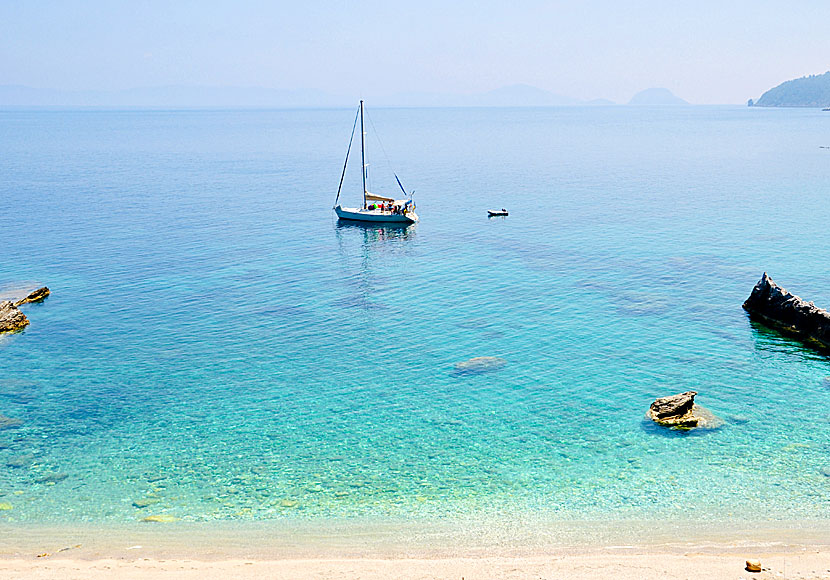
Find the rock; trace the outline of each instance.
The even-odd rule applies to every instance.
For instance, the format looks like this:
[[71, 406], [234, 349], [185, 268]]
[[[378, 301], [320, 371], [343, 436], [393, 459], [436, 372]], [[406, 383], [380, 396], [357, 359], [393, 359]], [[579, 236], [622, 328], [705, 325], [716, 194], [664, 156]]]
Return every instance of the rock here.
[[656, 399], [651, 405], [645, 416], [660, 425], [676, 429], [687, 430], [694, 428], [714, 429], [723, 425], [723, 421], [709, 410], [694, 403], [694, 397], [698, 394], [694, 390], [679, 394]]
[[794, 336], [821, 348], [830, 348], [830, 312], [817, 307], [811, 302], [807, 302], [776, 285], [765, 271], [759, 282], [755, 285], [749, 298], [744, 302], [743, 307], [752, 317], [787, 334]]
[[20, 468], [24, 467], [30, 463], [34, 460], [34, 455], [30, 454], [25, 454], [19, 455], [12, 456], [7, 460], [6, 465], [11, 468]]
[[742, 425], [750, 422], [750, 418], [746, 416], [740, 415], [733, 415], [728, 417], [728, 421], [733, 424], [738, 425]]
[[761, 572], [762, 570], [760, 561], [756, 560], [746, 560], [746, 570], [752, 572]]
[[50, 290], [46, 287], [43, 287], [32, 292], [24, 298], [17, 301], [13, 304], [16, 307], [26, 303], [32, 303], [41, 301], [45, 299], [50, 294]]
[[1, 430], [19, 427], [22, 423], [22, 420], [5, 416], [0, 414], [0, 430]]
[[141, 520], [143, 522], [168, 523], [179, 521], [179, 518], [168, 514], [160, 514], [158, 515], [151, 515], [146, 517]]
[[505, 359], [497, 357], [475, 357], [468, 360], [460, 362], [455, 364], [454, 368], [455, 374], [476, 374], [498, 370], [504, 367], [507, 362]]
[[299, 505], [299, 501], [289, 499], [285, 499], [280, 502], [280, 507], [291, 508], [297, 507]]
[[161, 501], [159, 499], [151, 498], [144, 498], [142, 499], [138, 499], [133, 502], [133, 506], [140, 509], [148, 507], [157, 504]]
[[720, 428], [725, 424], [724, 420], [716, 415], [709, 409], [699, 405], [695, 404], [692, 411], [693, 415], [698, 418], [697, 428], [700, 429], [711, 430]]
[[620, 315], [627, 316], [636, 316], [659, 315], [664, 313], [671, 309], [672, 303], [668, 297], [656, 295], [631, 292], [620, 292], [615, 295], [614, 299], [617, 305], [617, 310]]
[[16, 306], [9, 301], [2, 301], [0, 304], [0, 332], [14, 332], [23, 329], [30, 322], [23, 313], [18, 310]]
[[649, 410], [649, 414], [660, 419], [686, 415], [691, 413], [694, 403], [694, 398], [698, 393], [694, 391], [689, 391], [684, 393], [656, 399], [650, 406]]
[[64, 480], [68, 478], [68, 474], [64, 473], [52, 473], [39, 477], [34, 480], [35, 483], [49, 484], [53, 485]]

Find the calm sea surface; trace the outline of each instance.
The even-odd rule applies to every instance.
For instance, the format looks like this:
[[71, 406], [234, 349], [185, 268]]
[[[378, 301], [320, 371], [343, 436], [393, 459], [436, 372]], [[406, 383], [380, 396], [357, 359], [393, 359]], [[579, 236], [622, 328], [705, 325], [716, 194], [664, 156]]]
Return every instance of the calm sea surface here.
[[[24, 288], [48, 284], [53, 294], [44, 303], [22, 307], [32, 324], [22, 333], [0, 337], [0, 414], [23, 422], [0, 429], [0, 521], [26, 523], [131, 522], [156, 513], [191, 520], [433, 519], [503, 514], [558, 519], [830, 518], [830, 359], [749, 321], [740, 306], [765, 269], [781, 286], [830, 308], [830, 112], [732, 107], [371, 110], [367, 144], [373, 192], [394, 193], [391, 167], [415, 195], [421, 222], [407, 229], [338, 225], [331, 211], [355, 111], [0, 111], [0, 296], [15, 296]], [[688, 390], [726, 422], [720, 430], [684, 434], [658, 429], [643, 419], [653, 398]], [[476, 356], [503, 357], [504, 368], [481, 374], [454, 374], [454, 364]], [[342, 202], [359, 204], [359, 154], [346, 177]], [[486, 208], [509, 208], [508, 219], [487, 219]]]

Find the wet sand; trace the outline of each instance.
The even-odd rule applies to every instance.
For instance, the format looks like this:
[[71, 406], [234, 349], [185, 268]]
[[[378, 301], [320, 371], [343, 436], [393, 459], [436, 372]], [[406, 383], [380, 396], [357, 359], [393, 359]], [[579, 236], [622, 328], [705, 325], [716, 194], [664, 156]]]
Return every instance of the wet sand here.
[[[358, 522], [273, 524], [210, 524], [182, 522], [104, 527], [74, 527], [0, 526], [0, 577], [15, 579], [175, 578], [201, 580], [240, 578], [357, 578], [366, 579], [479, 578], [578, 579], [707, 578], [717, 579], [764, 578], [830, 579], [830, 525], [820, 521], [656, 525], [652, 522], [491, 523], [478, 527], [468, 522], [385, 524]], [[759, 559], [765, 570], [759, 574], [743, 570], [746, 559]]]

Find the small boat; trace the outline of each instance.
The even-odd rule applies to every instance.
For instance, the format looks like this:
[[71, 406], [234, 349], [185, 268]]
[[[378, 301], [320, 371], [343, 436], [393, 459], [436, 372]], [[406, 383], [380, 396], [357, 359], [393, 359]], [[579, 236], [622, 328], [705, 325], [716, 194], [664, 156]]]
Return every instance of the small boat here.
[[[407, 199], [399, 199], [370, 193], [366, 188], [367, 168], [365, 151], [364, 106], [362, 99], [355, 120], [337, 193], [334, 210], [339, 219], [366, 222], [400, 224], [413, 224], [419, 219], [414, 211], [415, 207], [412, 197], [412, 193], [407, 193], [403, 187], [399, 178], [395, 175], [396, 181]], [[360, 119], [361, 131], [361, 149], [363, 196], [363, 207], [344, 207], [338, 204], [341, 191], [358, 118]]]
[[500, 209], [502, 210], [488, 210], [488, 217], [507, 216], [509, 215], [507, 210], [504, 208]]

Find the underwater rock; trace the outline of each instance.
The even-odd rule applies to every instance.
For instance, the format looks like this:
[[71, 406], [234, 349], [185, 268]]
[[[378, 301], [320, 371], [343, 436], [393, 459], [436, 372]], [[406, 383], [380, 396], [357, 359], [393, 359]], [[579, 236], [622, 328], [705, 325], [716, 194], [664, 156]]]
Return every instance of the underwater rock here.
[[146, 498], [142, 499], [138, 499], [133, 502], [133, 506], [137, 508], [142, 509], [159, 503], [160, 501], [159, 499], [151, 498]]
[[34, 460], [34, 455], [30, 454], [23, 454], [9, 457], [6, 463], [7, 466], [11, 468], [20, 468], [24, 467], [29, 464]]
[[43, 287], [32, 292], [24, 298], [17, 301], [13, 304], [16, 307], [26, 303], [32, 303], [41, 301], [45, 299], [50, 294], [50, 290], [46, 287]]
[[668, 297], [656, 295], [630, 292], [622, 292], [613, 297], [617, 305], [617, 311], [620, 315], [636, 317], [651, 315], [660, 315], [671, 309], [671, 301]]
[[1, 502], [3, 503], [0, 503], [0, 511], [7, 511], [13, 509], [11, 504], [5, 502]]
[[20, 330], [30, 323], [23, 313], [18, 310], [16, 306], [9, 301], [2, 301], [0, 304], [0, 332], [12, 332]]
[[830, 478], [830, 466], [825, 466], [827, 467], [823, 467], [819, 470], [822, 475], [826, 477]]
[[796, 337], [821, 348], [830, 348], [830, 312], [817, 307], [811, 302], [806, 302], [799, 297], [776, 285], [765, 271], [762, 278], [754, 287], [750, 296], [743, 304], [743, 308], [754, 318], [785, 333]]
[[487, 357], [476, 357], [454, 364], [454, 372], [457, 374], [476, 374], [503, 369], [507, 362], [504, 358], [485, 356]]
[[727, 418], [730, 423], [737, 425], [742, 425], [750, 422], [750, 418], [746, 416], [740, 415], [732, 415]]
[[179, 518], [168, 514], [159, 514], [157, 515], [151, 515], [141, 519], [142, 522], [169, 523], [179, 521]]
[[684, 393], [656, 399], [651, 405], [645, 416], [659, 425], [682, 430], [687, 430], [695, 428], [714, 429], [723, 425], [723, 421], [709, 410], [694, 403], [694, 398], [698, 393], [694, 391], [689, 391]]
[[21, 426], [23, 422], [19, 419], [13, 418], [8, 417], [0, 414], [0, 430], [15, 428]]
[[66, 479], [70, 476], [65, 473], [52, 473], [39, 477], [34, 480], [35, 483], [49, 484], [53, 485]]

